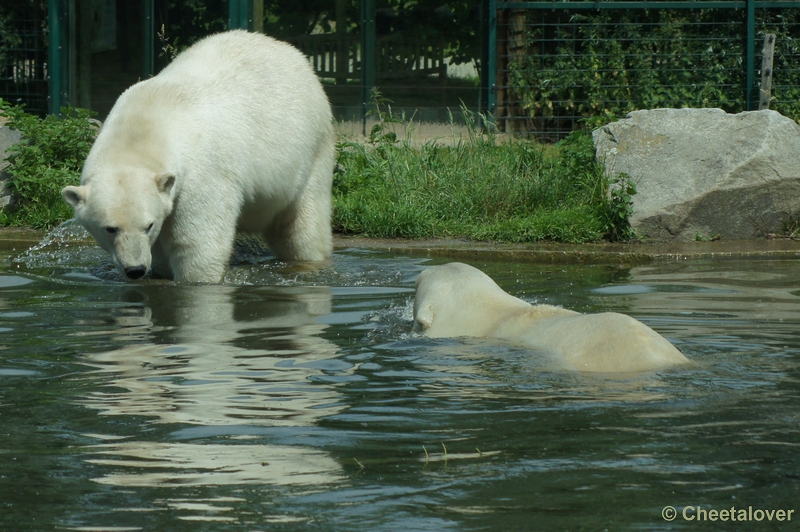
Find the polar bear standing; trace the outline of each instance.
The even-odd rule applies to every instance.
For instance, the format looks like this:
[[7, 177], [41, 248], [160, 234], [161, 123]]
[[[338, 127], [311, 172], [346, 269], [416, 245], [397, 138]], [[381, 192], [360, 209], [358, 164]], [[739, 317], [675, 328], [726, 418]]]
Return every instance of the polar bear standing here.
[[631, 317], [617, 313], [583, 314], [550, 305], [533, 305], [507, 294], [489, 276], [473, 267], [458, 262], [425, 269], [417, 279], [414, 309], [414, 330], [430, 337], [446, 337], [469, 336], [501, 339], [536, 350], [548, 352], [553, 355], [568, 368], [581, 371], [625, 373], [646, 371], [687, 363], [688, 359], [667, 340], [647, 326]]
[[220, 282], [228, 266], [237, 230], [262, 235], [279, 259], [322, 262], [332, 252], [331, 217], [331, 189], [335, 147], [330, 104], [306, 58], [294, 47], [262, 35], [239, 30], [208, 36], [178, 56], [161, 74], [136, 84], [121, 95], [108, 116], [85, 163], [79, 187], [66, 187], [61, 194], [74, 209], [76, 218], [112, 256], [119, 269], [130, 279], [142, 278], [152, 269], [179, 282]]

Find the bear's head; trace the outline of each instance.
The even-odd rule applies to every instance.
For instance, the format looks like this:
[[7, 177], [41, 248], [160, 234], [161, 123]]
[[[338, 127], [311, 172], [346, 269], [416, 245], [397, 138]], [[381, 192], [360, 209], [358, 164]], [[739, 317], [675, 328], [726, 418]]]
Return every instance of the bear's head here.
[[529, 304], [504, 292], [490, 277], [474, 267], [461, 263], [456, 262], [428, 268], [421, 273], [416, 282], [413, 331], [432, 337], [487, 336], [496, 328], [498, 323], [506, 313], [512, 313], [531, 309]]
[[89, 231], [101, 247], [111, 254], [117, 267], [126, 278], [135, 280], [143, 277], [150, 271], [152, 264], [151, 248], [159, 236], [163, 223], [172, 211], [176, 178], [172, 173], [156, 174], [142, 169], [117, 174], [110, 179], [84, 180], [82, 186], [67, 186], [61, 191], [65, 201], [73, 207], [76, 220]]

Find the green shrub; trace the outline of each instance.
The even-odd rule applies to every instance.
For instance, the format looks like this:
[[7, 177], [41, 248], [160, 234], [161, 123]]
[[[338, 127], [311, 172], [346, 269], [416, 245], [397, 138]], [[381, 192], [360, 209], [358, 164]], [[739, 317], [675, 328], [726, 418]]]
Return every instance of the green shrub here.
[[72, 210], [61, 197], [62, 187], [79, 184], [81, 168], [97, 133], [97, 126], [88, 120], [94, 114], [89, 110], [64, 108], [61, 115], [50, 115], [43, 119], [27, 113], [20, 107], [14, 107], [0, 100], [0, 110], [9, 120], [5, 125], [21, 132], [22, 140], [10, 149], [7, 160], [11, 163], [7, 170], [10, 176], [8, 185], [17, 203], [0, 212], [0, 225], [25, 226], [42, 229], [48, 229], [74, 216]]

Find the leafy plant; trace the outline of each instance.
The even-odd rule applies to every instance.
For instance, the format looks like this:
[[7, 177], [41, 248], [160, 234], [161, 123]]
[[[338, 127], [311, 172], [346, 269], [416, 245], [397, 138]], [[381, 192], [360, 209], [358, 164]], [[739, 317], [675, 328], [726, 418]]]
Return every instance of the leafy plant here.
[[633, 203], [633, 197], [637, 192], [636, 185], [628, 174], [621, 173], [611, 177], [609, 189], [610, 190], [609, 215], [609, 228], [613, 238], [616, 240], [628, 240], [634, 237], [634, 232], [630, 224], [630, 219], [634, 212]]
[[49, 115], [43, 119], [25, 112], [21, 106], [12, 106], [0, 99], [0, 110], [8, 119], [6, 126], [21, 131], [22, 140], [10, 148], [7, 158], [10, 164], [7, 170], [10, 176], [8, 186], [16, 201], [14, 205], [0, 212], [0, 224], [46, 229], [72, 217], [72, 209], [62, 200], [61, 191], [64, 186], [79, 184], [80, 172], [97, 133], [97, 124], [90, 121], [93, 112], [83, 109], [63, 108], [60, 115]]
[[374, 146], [389, 144], [393, 144], [398, 141], [396, 132], [390, 129], [388, 124], [407, 124], [404, 113], [400, 116], [395, 115], [392, 111], [391, 105], [392, 101], [384, 97], [377, 87], [373, 87], [370, 92], [370, 101], [369, 105], [371, 108], [367, 113], [368, 117], [377, 118], [377, 123], [372, 127], [368, 138], [370, 143]]
[[174, 60], [177, 56], [179, 52], [174, 45], [170, 42], [170, 38], [167, 34], [166, 26], [162, 23], [161, 30], [157, 33], [157, 37], [161, 46], [161, 51], [159, 57], [164, 56], [170, 61]]
[[720, 239], [720, 234], [711, 234], [707, 236], [699, 232], [696, 232], [695, 237], [695, 242], [709, 242], [716, 241]]

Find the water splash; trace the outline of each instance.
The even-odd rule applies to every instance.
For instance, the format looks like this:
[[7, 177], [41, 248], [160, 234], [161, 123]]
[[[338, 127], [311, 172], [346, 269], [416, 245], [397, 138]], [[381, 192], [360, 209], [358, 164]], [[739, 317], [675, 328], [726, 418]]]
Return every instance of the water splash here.
[[75, 244], [78, 241], [91, 241], [91, 234], [73, 218], [64, 222], [52, 230], [45, 236], [41, 242], [31, 247], [26, 253], [31, 254], [52, 246], [59, 248]]
[[18, 269], [28, 270], [32, 273], [47, 277], [68, 278], [72, 280], [93, 281], [101, 280], [114, 281], [122, 281], [121, 277], [114, 266], [110, 256], [97, 246], [89, 233], [74, 218], [64, 222], [49, 232], [41, 241], [20, 254], [11, 258], [10, 262]]
[[[427, 259], [398, 258], [393, 255], [354, 249], [336, 251], [331, 259], [322, 264], [292, 263], [277, 259], [260, 238], [242, 234], [236, 237], [230, 268], [221, 283], [230, 286], [322, 286], [367, 289], [375, 287], [405, 287], [411, 285]], [[88, 232], [72, 218], [50, 231], [42, 240], [25, 251], [11, 258], [10, 263], [27, 274], [68, 282], [126, 281], [115, 266], [109, 254], [100, 248]]]

